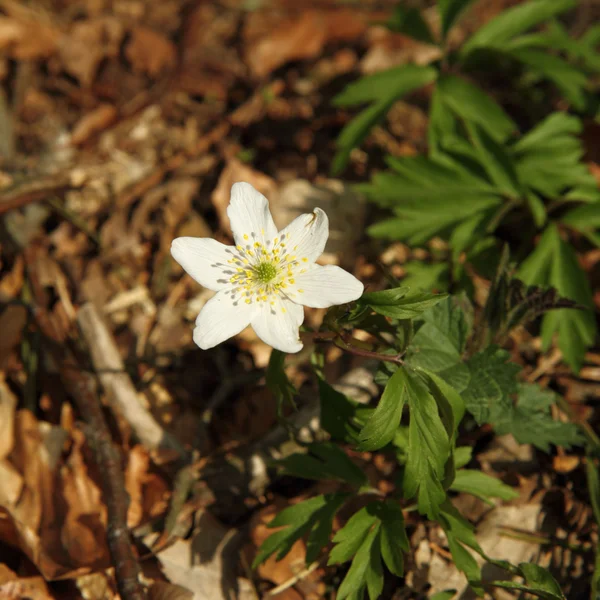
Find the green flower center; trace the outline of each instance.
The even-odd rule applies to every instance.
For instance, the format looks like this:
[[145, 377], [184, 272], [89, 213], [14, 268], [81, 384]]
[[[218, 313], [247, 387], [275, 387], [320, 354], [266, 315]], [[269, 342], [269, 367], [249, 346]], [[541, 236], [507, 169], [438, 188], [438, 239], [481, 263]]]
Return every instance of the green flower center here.
[[268, 262], [262, 262], [254, 267], [256, 280], [261, 283], [265, 284], [273, 280], [277, 275], [277, 269], [272, 263]]

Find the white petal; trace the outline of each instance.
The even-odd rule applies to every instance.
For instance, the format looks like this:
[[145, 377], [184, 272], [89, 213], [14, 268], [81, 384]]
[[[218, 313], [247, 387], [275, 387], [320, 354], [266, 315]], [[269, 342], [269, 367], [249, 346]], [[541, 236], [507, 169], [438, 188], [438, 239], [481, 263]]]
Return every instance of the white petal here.
[[328, 222], [328, 218], [325, 212], [319, 208], [315, 208], [313, 212], [301, 215], [280, 232], [279, 236], [285, 244], [288, 254], [294, 255], [300, 260], [307, 258], [309, 263], [314, 263], [323, 252], [329, 235]]
[[205, 350], [211, 348], [237, 334], [250, 324], [257, 311], [256, 304], [249, 305], [241, 301], [234, 305], [234, 301], [226, 291], [221, 291], [208, 301], [202, 309], [196, 320], [196, 326], [193, 333], [193, 340], [199, 347]]
[[250, 184], [245, 182], [239, 182], [232, 185], [230, 205], [227, 210], [233, 235], [237, 245], [245, 246], [257, 241], [263, 244], [277, 236], [277, 229], [270, 213], [268, 200]]
[[306, 306], [317, 308], [324, 308], [349, 302], [357, 299], [362, 295], [364, 288], [363, 284], [354, 276], [337, 266], [330, 265], [326, 266], [313, 265], [306, 273], [296, 275], [293, 289], [295, 293], [294, 300]]
[[211, 238], [180, 237], [173, 240], [171, 247], [171, 253], [173, 257], [193, 279], [206, 288], [216, 291], [223, 289], [229, 285], [229, 274], [223, 272], [232, 269], [226, 262], [232, 257], [228, 253], [232, 248], [224, 245]]
[[251, 324], [259, 338], [267, 344], [278, 350], [288, 353], [298, 352], [303, 346], [299, 338], [299, 328], [304, 319], [304, 311], [303, 307], [284, 298], [276, 297], [274, 305], [267, 303], [261, 303], [261, 308], [258, 314], [253, 319]]

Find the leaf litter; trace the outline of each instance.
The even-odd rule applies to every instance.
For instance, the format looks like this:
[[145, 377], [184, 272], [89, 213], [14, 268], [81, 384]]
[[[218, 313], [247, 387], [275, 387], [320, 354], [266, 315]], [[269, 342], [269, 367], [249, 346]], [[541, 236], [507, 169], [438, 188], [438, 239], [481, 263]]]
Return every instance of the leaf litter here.
[[[157, 3], [121, 0], [110, 9], [95, 0], [77, 0], [65, 8], [59, 3], [1, 1], [0, 11], [0, 79], [8, 95], [0, 91], [0, 212], [5, 218], [0, 240], [0, 369], [0, 598], [118, 597], [106, 539], [107, 508], [89, 437], [59, 378], [60, 366], [49, 349], [56, 342], [74, 347], [80, 369], [104, 371], [102, 399], [109, 428], [122, 460], [129, 503], [127, 518], [152, 598], [230, 598], [232, 589], [242, 598], [263, 597], [273, 585], [283, 588], [278, 598], [319, 599], [339, 580], [320, 565], [306, 573], [306, 545], [300, 540], [281, 563], [269, 562], [253, 573], [249, 568], [260, 542], [272, 531], [264, 526], [276, 510], [323, 492], [322, 486], [276, 479], [267, 461], [291, 453], [286, 433], [276, 421], [274, 401], [260, 381], [270, 350], [250, 334], [202, 356], [191, 342], [192, 321], [207, 298], [170, 258], [168, 248], [174, 236], [189, 235], [227, 240], [229, 230], [225, 211], [232, 182], [247, 180], [271, 199], [276, 222], [326, 203], [332, 224], [332, 243], [324, 260], [353, 269], [371, 286], [384, 286], [379, 260], [395, 276], [405, 275], [411, 259], [429, 260], [436, 247], [413, 250], [399, 244], [378, 256], [362, 237], [368, 210], [344, 183], [326, 177], [335, 151], [334, 138], [350, 116], [330, 103], [346, 74], [371, 73], [411, 60], [425, 64], [437, 58], [430, 48], [384, 30], [375, 23], [389, 14], [389, 3], [316, 1], [303, 6], [288, 1], [196, 3], [174, 0]], [[561, 537], [585, 546], [593, 536], [590, 508], [575, 492], [582, 483], [581, 457], [571, 450], [551, 459], [526, 446], [497, 442], [484, 430], [469, 439], [484, 470], [520, 489], [520, 497], [486, 516], [481, 504], [462, 493], [455, 500], [474, 522], [480, 522], [481, 543], [491, 555], [537, 554], [542, 564], [554, 565], [576, 592], [582, 555], [547, 542]], [[586, 401], [597, 393], [599, 355], [589, 352], [580, 380], [558, 366], [541, 364], [539, 339], [519, 330], [511, 339], [511, 357], [544, 384], [555, 383], [583, 422], [598, 417]], [[193, 456], [197, 472], [164, 549], [154, 545], [172, 508], [180, 452], [138, 442], [135, 419], [113, 410], [109, 390], [114, 379], [158, 426]], [[408, 518], [415, 558], [394, 598], [423, 597], [461, 578], [448, 557], [443, 531]], [[390, 134], [377, 129], [367, 141], [368, 152], [412, 155], [423, 141], [425, 116], [415, 108], [397, 103], [388, 117]], [[308, 371], [300, 361], [287, 371], [300, 390], [298, 424], [306, 436], [321, 436]], [[93, 306], [117, 363], [94, 362], [94, 337], [78, 331], [78, 313], [85, 305]], [[380, 489], [393, 489], [393, 466], [365, 452], [354, 458]], [[496, 0], [472, 13], [463, 32], [512, 3]], [[39, 333], [30, 305], [33, 296], [54, 326], [55, 338]], [[337, 380], [350, 370], [334, 347], [328, 354], [327, 380]], [[349, 180], [365, 178], [365, 161], [360, 149], [353, 154]], [[541, 532], [540, 542], [524, 542], [514, 524]], [[324, 314], [314, 309], [306, 321], [317, 326]], [[372, 379], [361, 387], [363, 398], [374, 395]], [[584, 256], [587, 270], [594, 270], [599, 255]], [[485, 295], [486, 281], [475, 279], [478, 294]]]

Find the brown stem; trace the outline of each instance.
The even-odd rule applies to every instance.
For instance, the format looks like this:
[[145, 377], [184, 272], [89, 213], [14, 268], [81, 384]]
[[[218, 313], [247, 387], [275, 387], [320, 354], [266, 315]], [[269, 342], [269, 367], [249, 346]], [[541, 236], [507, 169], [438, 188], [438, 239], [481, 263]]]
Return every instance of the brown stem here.
[[140, 567], [132, 547], [127, 521], [127, 513], [129, 500], [125, 487], [120, 455], [114, 445], [95, 391], [95, 382], [93, 376], [88, 373], [76, 370], [76, 364], [69, 364], [70, 360], [64, 360], [60, 370], [61, 378], [67, 391], [74, 399], [85, 424], [84, 430], [98, 468], [101, 487], [108, 514], [107, 531], [107, 539], [113, 565], [115, 569], [115, 576], [119, 593], [123, 600], [145, 600], [147, 597], [145, 589], [139, 581]]
[[355, 340], [351, 337], [346, 337], [342, 334], [337, 332], [303, 332], [302, 336], [316, 342], [323, 341], [331, 341], [338, 347], [344, 351], [361, 357], [370, 358], [385, 362], [390, 362], [401, 365], [405, 364], [400, 355], [387, 355], [357, 347], [350, 342], [354, 341], [359, 342], [359, 340]]
[[44, 295], [43, 288], [37, 278], [35, 268], [31, 268], [36, 259], [34, 249], [28, 248], [25, 254], [35, 307], [33, 311], [39, 328], [45, 334], [50, 352], [59, 369], [61, 379], [67, 391], [72, 397], [85, 424], [86, 438], [93, 452], [93, 456], [98, 468], [102, 492], [107, 508], [107, 539], [112, 562], [115, 568], [115, 576], [118, 590], [122, 600], [147, 600], [146, 590], [139, 581], [140, 567], [132, 547], [127, 521], [128, 495], [125, 489], [120, 455], [114, 445], [98, 398], [95, 392], [95, 380], [92, 375], [80, 369], [73, 353], [64, 342], [67, 334], [44, 308]]

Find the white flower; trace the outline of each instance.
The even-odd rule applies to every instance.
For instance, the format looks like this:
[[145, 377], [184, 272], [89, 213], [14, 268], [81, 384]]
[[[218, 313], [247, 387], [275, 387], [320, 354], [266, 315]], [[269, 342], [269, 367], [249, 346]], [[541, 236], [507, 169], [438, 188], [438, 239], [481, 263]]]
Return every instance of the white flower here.
[[171, 252], [176, 261], [201, 285], [218, 293], [200, 311], [193, 334], [194, 341], [201, 349], [209, 349], [238, 333], [251, 324], [258, 337], [274, 348], [287, 353], [297, 352], [303, 347], [299, 337], [299, 328], [305, 318], [303, 306], [324, 308], [352, 301], [360, 297], [363, 291], [363, 284], [350, 274], [337, 266], [319, 266], [314, 263], [323, 252], [329, 234], [327, 215], [317, 207], [312, 213], [301, 215], [279, 233], [271, 216], [267, 199], [248, 183], [235, 183], [232, 188], [230, 204], [227, 211], [236, 246], [226, 246], [210, 238], [181, 237], [172, 241]]

